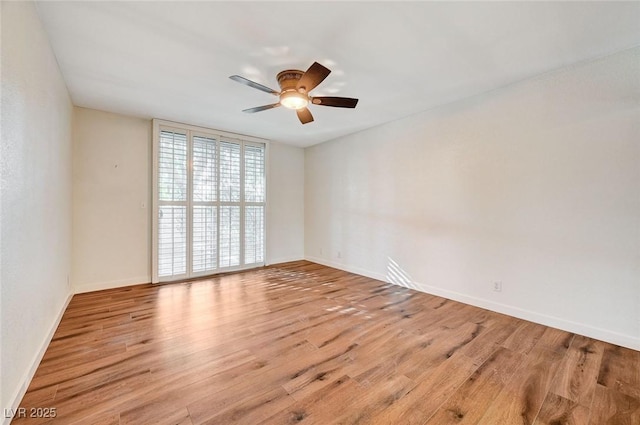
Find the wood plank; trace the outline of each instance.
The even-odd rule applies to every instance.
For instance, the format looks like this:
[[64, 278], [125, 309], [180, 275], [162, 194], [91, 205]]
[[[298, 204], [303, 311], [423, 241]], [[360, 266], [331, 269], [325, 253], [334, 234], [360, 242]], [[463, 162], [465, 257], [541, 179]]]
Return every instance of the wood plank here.
[[449, 399], [477, 368], [473, 360], [457, 352], [434, 369], [415, 380], [418, 384], [414, 389], [386, 409], [371, 418], [371, 423], [389, 424], [400, 423], [409, 425], [418, 424], [423, 424], [434, 415], [440, 406]]
[[299, 423], [302, 424], [327, 424], [327, 416], [336, 417], [341, 416], [349, 412], [351, 408], [350, 399], [356, 395], [360, 395], [361, 389], [355, 381], [345, 375], [332, 381], [329, 385], [325, 386], [287, 408], [282, 410], [264, 421], [264, 425], [271, 424]]
[[578, 335], [576, 335], [571, 344], [562, 362], [552, 385], [550, 391], [557, 395], [587, 407], [591, 406], [604, 349], [605, 344], [599, 341]]
[[176, 408], [167, 408], [159, 411], [156, 406], [141, 406], [129, 411], [123, 412], [120, 416], [120, 425], [148, 424], [167, 425], [181, 424], [182, 425], [191, 424], [192, 422], [189, 415], [189, 412], [186, 407]]
[[533, 423], [538, 414], [545, 399], [552, 380], [555, 376], [559, 366], [559, 361], [543, 357], [530, 353], [522, 364], [486, 411], [482, 418], [477, 424], [482, 425], [509, 424], [522, 424], [529, 425]]
[[588, 423], [590, 412], [588, 408], [573, 401], [549, 392], [533, 425], [585, 425]]
[[623, 347], [607, 344], [605, 348], [598, 377], [598, 383], [606, 387], [631, 396], [640, 399], [640, 352], [628, 349]]
[[262, 422], [272, 416], [274, 411], [279, 411], [293, 404], [295, 399], [287, 395], [286, 391], [282, 388], [274, 387], [273, 389], [263, 393], [255, 394], [250, 394], [234, 403], [230, 403], [226, 408], [221, 410], [216, 414], [205, 420], [201, 421], [194, 417], [194, 425], [241, 424], [253, 425]]
[[525, 357], [521, 354], [501, 347], [475, 371], [444, 404], [440, 407], [436, 413], [426, 424], [431, 425], [460, 424], [475, 424], [480, 420], [486, 410], [514, 373]]
[[590, 425], [636, 425], [640, 423], [640, 400], [632, 397], [625, 394], [601, 385], [597, 385], [591, 410]]
[[530, 352], [536, 344], [546, 329], [545, 326], [529, 322], [523, 322], [504, 342], [502, 346], [511, 350], [526, 354]]
[[561, 358], [568, 350], [575, 335], [571, 333], [554, 328], [547, 327], [533, 349], [544, 350], [548, 352], [552, 352], [557, 354], [556, 358]]
[[350, 409], [340, 416], [333, 416], [329, 405], [325, 415], [326, 423], [333, 422], [343, 424], [358, 424], [374, 422], [374, 418], [379, 414], [387, 409], [410, 392], [416, 385], [416, 383], [403, 375], [391, 374], [382, 380], [378, 380], [376, 384], [363, 388], [359, 395], [350, 399], [351, 404]]

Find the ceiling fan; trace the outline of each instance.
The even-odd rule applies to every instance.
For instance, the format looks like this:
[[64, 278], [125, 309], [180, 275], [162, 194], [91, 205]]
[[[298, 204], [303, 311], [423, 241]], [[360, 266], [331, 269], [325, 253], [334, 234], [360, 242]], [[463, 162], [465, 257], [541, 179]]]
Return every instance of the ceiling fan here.
[[277, 81], [282, 91], [277, 91], [265, 86], [237, 75], [230, 76], [229, 78], [240, 83], [279, 97], [279, 102], [267, 105], [246, 109], [242, 112], [254, 113], [282, 106], [296, 110], [297, 115], [302, 124], [306, 124], [315, 120], [307, 107], [310, 103], [315, 105], [345, 108], [355, 108], [359, 99], [340, 97], [312, 97], [308, 93], [319, 85], [330, 73], [329, 69], [315, 61], [306, 72], [299, 70], [285, 70], [277, 74]]

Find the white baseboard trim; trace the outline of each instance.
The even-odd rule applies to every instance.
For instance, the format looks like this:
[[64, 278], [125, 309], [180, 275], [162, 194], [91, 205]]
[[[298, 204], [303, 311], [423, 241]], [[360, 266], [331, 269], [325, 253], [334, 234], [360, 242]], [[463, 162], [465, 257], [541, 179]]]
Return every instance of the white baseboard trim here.
[[80, 285], [74, 285], [75, 293], [83, 293], [96, 291], [123, 287], [130, 286], [147, 283], [151, 283], [151, 276], [141, 276], [137, 277], [119, 280], [103, 282], [99, 282]]
[[369, 271], [361, 268], [350, 266], [349, 265], [332, 261], [317, 257], [310, 256], [306, 256], [305, 259], [309, 261], [345, 271], [378, 280], [388, 282], [388, 281], [385, 275]]
[[284, 257], [272, 259], [267, 260], [269, 261], [264, 265], [271, 265], [290, 262], [296, 261], [300, 261], [306, 259], [302, 256], [297, 256], [293, 257]]
[[419, 289], [424, 292], [454, 300], [518, 318], [585, 336], [636, 350], [640, 350], [640, 339], [613, 331], [586, 325], [566, 319], [537, 312], [480, 298], [467, 295], [444, 289], [418, 283]]
[[[65, 312], [74, 294], [72, 291], [68, 293], [67, 298], [57, 316], [54, 322], [40, 345], [40, 347], [33, 357], [30, 366], [23, 376], [20, 385], [9, 400], [9, 409], [15, 412], [18, 408], [44, 355]], [[2, 425], [9, 425], [12, 419], [4, 416], [8, 412], [4, 411]]]
[[[521, 319], [585, 336], [640, 351], [640, 338], [601, 328], [586, 325], [569, 320], [485, 299], [456, 292], [441, 288], [423, 284], [413, 281], [414, 286], [412, 289], [482, 308]], [[375, 279], [388, 282], [385, 275], [312, 256], [305, 256], [306, 260]]]

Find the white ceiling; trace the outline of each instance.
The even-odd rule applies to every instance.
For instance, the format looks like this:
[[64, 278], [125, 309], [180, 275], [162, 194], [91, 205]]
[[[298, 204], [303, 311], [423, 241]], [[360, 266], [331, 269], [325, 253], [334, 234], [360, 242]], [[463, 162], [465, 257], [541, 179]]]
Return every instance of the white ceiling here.
[[[619, 3], [601, 2], [523, 3], [323, 2], [39, 2], [38, 9], [75, 105], [143, 117], [161, 118], [271, 139], [299, 146], [309, 146], [516, 82], [566, 65], [640, 45], [640, 2]], [[230, 75], [239, 74], [277, 90], [276, 74], [283, 69], [306, 69], [316, 60], [334, 71], [312, 94], [356, 97], [361, 100], [355, 110], [310, 106], [316, 122], [302, 126], [292, 111], [280, 108], [249, 115], [240, 110], [277, 101], [275, 97], [229, 80]]]

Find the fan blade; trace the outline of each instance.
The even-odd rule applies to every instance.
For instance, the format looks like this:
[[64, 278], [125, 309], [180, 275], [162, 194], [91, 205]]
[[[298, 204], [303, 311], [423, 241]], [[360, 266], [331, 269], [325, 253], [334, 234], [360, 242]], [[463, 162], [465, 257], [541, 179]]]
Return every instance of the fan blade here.
[[313, 117], [309, 109], [307, 108], [297, 109], [297, 115], [302, 124], [306, 124], [314, 121]]
[[241, 112], [250, 113], [254, 113], [274, 108], [281, 106], [279, 102], [274, 104], [267, 105], [246, 109]]
[[304, 89], [308, 93], [321, 83], [331, 72], [329, 69], [318, 63], [314, 62], [309, 68], [302, 76], [299, 81], [297, 85], [297, 89]]
[[336, 107], [345, 108], [355, 108], [358, 102], [358, 99], [341, 97], [314, 97], [311, 102], [316, 105]]
[[246, 85], [271, 94], [278, 96], [280, 95], [280, 93], [270, 88], [255, 82], [247, 79], [238, 75], [234, 75], [229, 77], [231, 79], [242, 84]]

